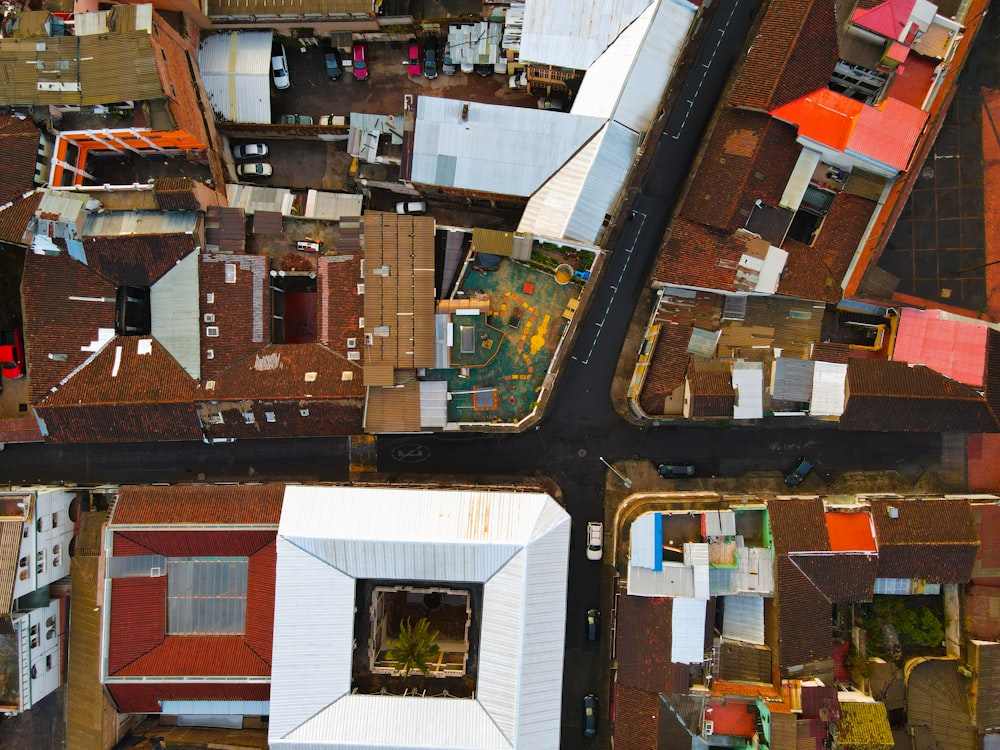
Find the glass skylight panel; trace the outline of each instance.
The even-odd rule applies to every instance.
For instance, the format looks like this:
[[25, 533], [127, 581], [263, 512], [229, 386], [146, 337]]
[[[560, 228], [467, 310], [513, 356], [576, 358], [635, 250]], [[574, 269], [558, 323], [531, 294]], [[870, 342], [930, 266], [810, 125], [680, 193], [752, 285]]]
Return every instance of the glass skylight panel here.
[[245, 632], [248, 557], [192, 557], [188, 558], [168, 558], [167, 563], [168, 591], [167, 602], [167, 632], [172, 635], [239, 635]]

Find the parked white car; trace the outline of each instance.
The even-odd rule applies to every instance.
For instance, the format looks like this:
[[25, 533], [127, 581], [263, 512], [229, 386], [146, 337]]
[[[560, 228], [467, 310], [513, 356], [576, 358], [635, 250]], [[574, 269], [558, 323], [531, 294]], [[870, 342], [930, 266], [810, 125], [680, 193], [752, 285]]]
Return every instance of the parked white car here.
[[252, 163], [242, 163], [237, 166], [237, 172], [240, 177], [249, 178], [270, 177], [273, 173], [272, 165], [266, 162], [256, 162]]
[[589, 560], [598, 561], [602, 559], [603, 553], [603, 522], [592, 521], [587, 523], [587, 544], [586, 555]]
[[248, 144], [241, 144], [234, 147], [233, 150], [234, 157], [238, 160], [248, 159], [263, 158], [268, 155], [268, 149], [265, 143], [250, 143]]
[[283, 45], [277, 45], [272, 51], [271, 65], [274, 84], [277, 89], [286, 89], [290, 87], [290, 80], [288, 70], [287, 57]]
[[411, 202], [402, 202], [396, 203], [395, 208], [396, 213], [402, 215], [417, 215], [426, 213], [427, 209], [426, 202], [420, 201], [413, 201]]

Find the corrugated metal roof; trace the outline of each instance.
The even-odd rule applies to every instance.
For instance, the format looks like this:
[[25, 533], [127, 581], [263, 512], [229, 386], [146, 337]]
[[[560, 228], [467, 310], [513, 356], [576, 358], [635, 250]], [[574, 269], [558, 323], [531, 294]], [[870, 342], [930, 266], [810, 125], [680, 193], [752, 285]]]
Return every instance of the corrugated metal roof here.
[[636, 132], [616, 122], [609, 122], [596, 139], [597, 151], [587, 171], [571, 214], [568, 218], [564, 236], [570, 239], [591, 243], [596, 243], [609, 215], [615, 208], [642, 140]]
[[[562, 667], [570, 517], [549, 496], [539, 493], [328, 487], [288, 487], [279, 530], [269, 745], [290, 748], [350, 747], [531, 748], [549, 750], [559, 744]], [[484, 582], [478, 682], [475, 700], [350, 694], [356, 577], [373, 579]]]
[[771, 385], [771, 392], [773, 399], [778, 400], [800, 402], [809, 402], [812, 398], [812, 383], [815, 363], [811, 360], [803, 360], [784, 357], [778, 357], [775, 361], [775, 370]]
[[23, 518], [0, 518], [0, 616], [9, 617], [11, 610], [12, 600], [17, 571], [22, 531], [26, 522]]
[[253, 215], [257, 210], [279, 212], [284, 216], [291, 216], [294, 199], [290, 189], [260, 186], [227, 183], [226, 187], [227, 199], [229, 206], [242, 208], [247, 215]]
[[360, 217], [362, 213], [362, 207], [363, 197], [360, 193], [356, 194], [339, 193], [313, 190], [308, 190], [304, 217], [329, 220], [338, 220], [344, 217]]
[[[421, 382], [412, 380], [398, 387], [385, 387], [373, 386], [368, 388], [364, 418], [364, 428], [366, 433], [405, 433], [420, 432], [422, 424], [421, 413]], [[365, 369], [366, 374], [373, 369], [384, 370], [388, 369], [388, 378], [392, 380], [392, 366], [379, 367], [375, 368], [369, 367]], [[440, 381], [446, 385], [446, 381]]]
[[840, 416], [844, 410], [846, 395], [846, 382], [848, 365], [822, 361], [817, 361], [814, 368], [810, 412], [813, 416]]
[[601, 118], [578, 116], [560, 112], [478, 103], [427, 96], [418, 99], [413, 148], [412, 180], [418, 183], [507, 195], [529, 196], [591, 138], [605, 124]]
[[745, 595], [741, 596], [724, 596], [723, 613], [723, 638], [732, 639], [758, 645], [764, 645], [764, 616], [763, 597], [758, 595]]
[[[84, 225], [83, 234], [88, 237], [142, 234], [150, 235], [192, 233], [196, 230], [199, 216], [196, 211], [108, 211], [101, 213], [88, 213]], [[40, 211], [45, 203], [44, 199]]]
[[[370, 341], [365, 344], [365, 368], [390, 365], [395, 368], [434, 367], [434, 307], [435, 299], [434, 276], [434, 218], [424, 216], [401, 216], [389, 213], [368, 213], [364, 218], [365, 265], [364, 289], [365, 332]], [[366, 374], [365, 385], [373, 385], [369, 382]]]
[[945, 316], [941, 311], [904, 308], [901, 313], [891, 359], [913, 365], [921, 364], [952, 379], [970, 386], [982, 386], [984, 381], [988, 325], [971, 319]]
[[198, 56], [198, 63], [204, 87], [212, 107], [218, 116], [231, 122], [271, 123], [270, 94], [270, 54], [273, 35], [271, 31], [221, 33], [208, 36], [201, 43]]
[[17, 105], [89, 105], [134, 100], [162, 99], [164, 95], [148, 33], [142, 30], [125, 33], [21, 39], [0, 38], [0, 104]]
[[534, 0], [526, 4], [521, 37], [520, 60], [586, 71], [608, 47], [650, 4], [650, 0], [596, 0], [586, 3], [575, 3], [562, 0]]

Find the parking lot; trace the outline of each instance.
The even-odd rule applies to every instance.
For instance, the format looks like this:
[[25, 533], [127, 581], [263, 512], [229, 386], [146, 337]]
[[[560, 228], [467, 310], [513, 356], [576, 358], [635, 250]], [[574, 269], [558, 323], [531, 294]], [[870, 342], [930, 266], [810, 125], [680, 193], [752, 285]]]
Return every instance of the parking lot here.
[[[276, 121], [282, 114], [303, 114], [311, 116], [316, 123], [323, 114], [348, 115], [352, 112], [375, 114], [400, 114], [403, 110], [403, 98], [406, 94], [435, 96], [533, 108], [537, 102], [524, 90], [510, 90], [506, 76], [493, 75], [487, 78], [459, 72], [451, 76], [442, 73], [432, 81], [422, 76], [410, 77], [407, 73], [407, 46], [405, 42], [368, 42], [369, 79], [365, 81], [356, 80], [348, 67], [338, 81], [331, 81], [326, 74], [323, 52], [318, 46], [301, 47], [298, 40], [285, 39], [284, 43], [288, 60], [291, 87], [283, 91], [272, 88], [272, 116]], [[443, 52], [443, 39], [439, 45]]]

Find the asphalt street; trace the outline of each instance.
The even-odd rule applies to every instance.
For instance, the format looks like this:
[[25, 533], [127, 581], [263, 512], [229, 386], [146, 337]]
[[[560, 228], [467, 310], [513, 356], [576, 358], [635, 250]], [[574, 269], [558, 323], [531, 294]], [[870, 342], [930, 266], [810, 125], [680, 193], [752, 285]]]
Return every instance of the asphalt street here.
[[[630, 220], [612, 254], [547, 415], [537, 427], [519, 435], [437, 434], [378, 438], [378, 469], [387, 480], [398, 474], [546, 476], [557, 481], [574, 521], [567, 616], [562, 748], [595, 747], [581, 732], [582, 696], [593, 691], [601, 697], [602, 730], [607, 728], [607, 684], [610, 569], [586, 561], [582, 547], [586, 521], [602, 517], [604, 468], [598, 457], [613, 460], [638, 457], [694, 461], [704, 475], [739, 476], [749, 471], [785, 469], [797, 454], [809, 454], [827, 477], [849, 469], [896, 469], [913, 478], [940, 462], [941, 438], [936, 434], [852, 434], [821, 426], [787, 428], [782, 422], [752, 428], [701, 426], [637, 428], [622, 421], [613, 409], [609, 393], [616, 362], [632, 313], [702, 134], [753, 19], [760, 0], [724, 0], [706, 17], [703, 41], [680, 90]], [[211, 446], [200, 443], [109, 445], [10, 445], [0, 455], [0, 481], [15, 483], [168, 483], [186, 481], [344, 481], [348, 479], [348, 439], [341, 438], [246, 441]], [[584, 613], [603, 602], [604, 649], [588, 648], [584, 635]], [[607, 732], [601, 732], [600, 745], [608, 745]]]

